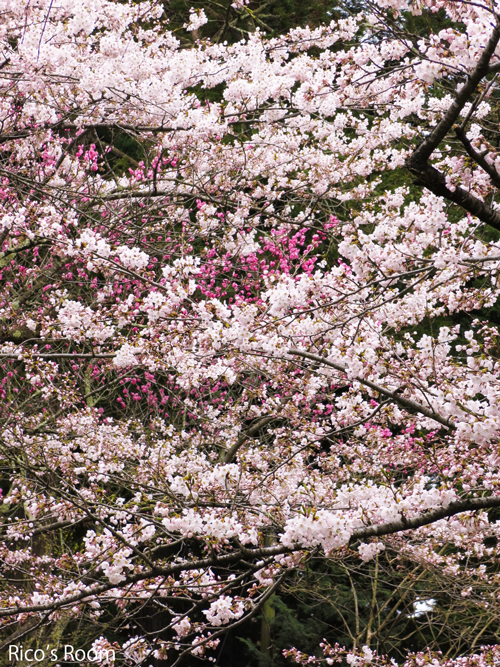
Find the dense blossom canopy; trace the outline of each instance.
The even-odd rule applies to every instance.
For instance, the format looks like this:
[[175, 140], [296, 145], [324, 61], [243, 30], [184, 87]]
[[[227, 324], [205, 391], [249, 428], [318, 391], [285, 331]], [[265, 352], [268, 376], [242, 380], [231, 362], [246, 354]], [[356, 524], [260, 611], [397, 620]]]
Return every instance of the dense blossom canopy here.
[[[0, 564], [3, 579], [0, 615], [5, 640], [79, 616], [94, 635], [94, 649], [112, 644], [104, 629], [111, 613], [126, 642], [115, 647], [127, 665], [162, 657], [172, 666], [187, 656], [211, 656], [227, 628], [257, 613], [283, 581], [316, 552], [340, 561], [353, 552], [366, 563], [388, 548], [481, 587], [479, 609], [498, 605], [500, 523], [494, 509], [500, 507], [500, 333], [493, 315], [499, 294], [500, 248], [500, 154], [497, 148], [500, 5], [495, 2], [380, 0], [365, 4], [366, 10], [316, 29], [298, 28], [272, 39], [257, 31], [233, 45], [202, 40], [185, 49], [169, 30], [161, 3], [102, 0], [0, 0], [0, 257], [1, 457], [3, 501]], [[417, 36], [405, 30], [405, 15], [439, 11], [445, 28]], [[456, 664], [499, 664], [497, 649], [486, 649]], [[384, 660], [365, 647], [346, 656], [351, 666]], [[162, 618], [154, 631], [138, 622], [146, 609]], [[207, 18], [193, 9], [187, 31], [197, 31]], [[342, 655], [340, 647], [320, 647], [328, 665]], [[314, 660], [292, 649], [291, 660]], [[235, 2], [234, 11], [248, 11], [244, 2]]]

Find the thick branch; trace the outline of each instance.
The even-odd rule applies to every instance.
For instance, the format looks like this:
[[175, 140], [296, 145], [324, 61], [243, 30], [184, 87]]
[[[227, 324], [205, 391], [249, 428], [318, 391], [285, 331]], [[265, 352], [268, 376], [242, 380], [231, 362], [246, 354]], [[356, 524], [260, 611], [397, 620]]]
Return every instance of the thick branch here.
[[[234, 459], [238, 451], [248, 438], [251, 438], [257, 435], [262, 428], [272, 421], [277, 418], [278, 415], [270, 415], [262, 418], [246, 431], [240, 434], [236, 442], [226, 453], [223, 458], [223, 463], [231, 463]], [[280, 413], [291, 399], [291, 395], [286, 397], [282, 398], [279, 410]]]
[[421, 143], [413, 153], [409, 159], [409, 163], [421, 164], [426, 162], [453, 126], [461, 111], [472, 95], [480, 82], [490, 71], [489, 63], [494, 53], [500, 39], [500, 25], [497, 24], [494, 29], [473, 72], [468, 76], [466, 81], [457, 94], [453, 102], [440, 122]]
[[469, 75], [442, 119], [437, 125], [415, 150], [406, 161], [406, 166], [412, 175], [416, 177], [418, 183], [422, 185], [435, 194], [457, 204], [473, 215], [496, 229], [500, 231], [500, 214], [476, 197], [462, 188], [458, 187], [453, 191], [447, 187], [444, 175], [427, 163], [434, 151], [444, 139], [457, 120], [460, 113], [474, 92], [481, 81], [490, 71], [489, 63], [494, 53], [500, 39], [500, 25], [497, 24], [473, 72]]
[[[398, 390], [392, 391], [381, 386], [366, 379], [355, 376], [354, 379], [364, 385], [375, 391], [389, 398], [397, 404], [404, 408], [413, 412], [418, 412], [423, 415], [436, 421], [447, 428], [452, 429], [456, 428], [452, 422], [425, 406], [401, 395]], [[293, 349], [289, 349], [288, 354], [305, 358], [336, 369], [347, 374], [347, 369], [346, 365], [336, 362], [331, 361], [321, 356]]]
[[[436, 509], [409, 520], [403, 519], [383, 524], [368, 526], [355, 530], [351, 537], [350, 542], [371, 537], [388, 535], [409, 530], [413, 530], [451, 516], [465, 512], [500, 507], [500, 496], [481, 498], [474, 498], [452, 503], [445, 508]], [[212, 567], [224, 567], [232, 563], [242, 562], [247, 564], [252, 559], [264, 559], [269, 557], [301, 550], [301, 546], [297, 545], [296, 549], [279, 544], [271, 546], [254, 549], [241, 548], [235, 552], [220, 556], [186, 562], [176, 563], [163, 567], [157, 567], [129, 576], [122, 585], [128, 586], [135, 583], [159, 576], [169, 576], [184, 570], [191, 570]], [[70, 606], [79, 601], [93, 599], [98, 595], [116, 588], [116, 584], [109, 583], [94, 587], [89, 587], [85, 590], [54, 602], [35, 605], [22, 605], [0, 610], [0, 618], [13, 616], [23, 613], [32, 613], [48, 611]]]
[[[30, 539], [35, 536], [46, 533], [69, 527], [74, 528], [80, 525], [88, 520], [87, 518], [76, 520], [68, 520], [60, 521], [50, 524], [42, 526], [32, 531], [25, 539]], [[24, 539], [23, 537], [18, 539]]]
[[463, 145], [468, 154], [490, 177], [497, 188], [500, 188], [500, 175], [495, 168], [486, 161], [483, 155], [476, 151], [468, 139], [465, 132], [462, 127], [455, 126], [454, 129], [457, 136]]
[[448, 188], [444, 175], [431, 165], [427, 163], [415, 163], [411, 157], [406, 164], [409, 171], [416, 177], [416, 181], [438, 196], [449, 200], [459, 205], [468, 212], [487, 224], [500, 231], [500, 213], [473, 195], [462, 188], [458, 187], [453, 191]]
[[[280, 545], [253, 549], [242, 548], [238, 551], [217, 557], [213, 557], [185, 562], [179, 562], [163, 567], [159, 566], [127, 577], [121, 586], [126, 586], [160, 576], [166, 577], [183, 571], [216, 567], [224, 567], [236, 562], [248, 562], [249, 558], [264, 559], [271, 556], [292, 552], [294, 549]], [[13, 616], [23, 613], [32, 613], [48, 611], [70, 606], [79, 601], [94, 599], [98, 595], [117, 588], [116, 583], [109, 583], [98, 586], [90, 586], [83, 591], [52, 602], [30, 605], [22, 605], [8, 609], [0, 609], [0, 618]]]
[[351, 538], [351, 542], [355, 540], [378, 536], [382, 536], [419, 528], [423, 526], [428, 525], [445, 518], [450, 517], [463, 512], [500, 507], [500, 496], [493, 497], [475, 498], [454, 502], [446, 507], [436, 509], [411, 519], [403, 519], [389, 523], [369, 526], [355, 530]]
[[227, 464], [232, 462], [241, 446], [245, 443], [247, 439], [255, 436], [259, 430], [276, 418], [274, 414], [261, 419], [253, 426], [248, 430], [240, 434], [236, 442], [226, 453], [223, 459], [223, 463]]
[[488, 74], [495, 74], [499, 72], [500, 72], [500, 61], [494, 64], [489, 66], [488, 69]]

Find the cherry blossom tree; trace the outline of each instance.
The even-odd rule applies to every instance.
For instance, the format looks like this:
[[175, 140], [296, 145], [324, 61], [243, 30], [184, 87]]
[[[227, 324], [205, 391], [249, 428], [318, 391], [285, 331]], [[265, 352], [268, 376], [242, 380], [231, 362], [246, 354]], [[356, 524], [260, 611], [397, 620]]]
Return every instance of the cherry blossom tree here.
[[[125, 664], [179, 663], [213, 655], [224, 633], [256, 615], [286, 579], [318, 552], [340, 562], [354, 556], [365, 562], [387, 549], [464, 581], [464, 597], [477, 585], [478, 606], [497, 605], [500, 487], [499, 330], [495, 321], [500, 263], [498, 112], [500, 57], [500, 7], [494, 2], [376, 0], [354, 14], [318, 28], [300, 28], [270, 39], [258, 30], [234, 45], [199, 40], [185, 49], [163, 19], [161, 2], [1, 0], [1, 335], [2, 595], [0, 619], [6, 644], [34, 635], [60, 638], [74, 617], [91, 629], [93, 650], [105, 665], [112, 647]], [[439, 13], [447, 22], [443, 30], [415, 35], [404, 27], [406, 14]], [[367, 644], [346, 655], [350, 665], [385, 661]], [[491, 647], [453, 664], [496, 664], [499, 650]], [[448, 664], [445, 659], [417, 653], [407, 664]], [[194, 9], [185, 30], [198, 31], [207, 17]], [[345, 654], [325, 643], [321, 659], [331, 664]], [[314, 660], [291, 650], [291, 660]]]

